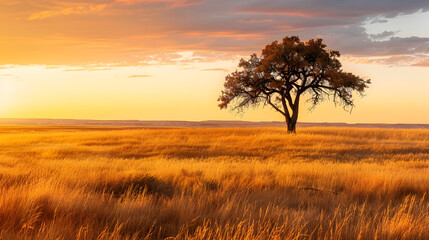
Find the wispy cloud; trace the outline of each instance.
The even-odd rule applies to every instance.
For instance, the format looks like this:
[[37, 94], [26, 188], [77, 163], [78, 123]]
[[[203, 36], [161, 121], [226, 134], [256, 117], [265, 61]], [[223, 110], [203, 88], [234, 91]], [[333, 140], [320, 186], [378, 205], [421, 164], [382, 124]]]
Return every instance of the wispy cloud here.
[[199, 4], [203, 2], [205, 0], [116, 0], [116, 2], [121, 3], [127, 4], [129, 5], [133, 4], [146, 3], [164, 3], [168, 4], [172, 8], [189, 6]]
[[267, 23], [274, 22], [274, 20], [272, 19], [239, 19], [238, 22], [247, 23]]
[[395, 34], [395, 32], [391, 31], [384, 31], [381, 33], [375, 34], [371, 34], [369, 35], [372, 39], [377, 40], [384, 40], [388, 38], [393, 37]]
[[412, 66], [423, 67], [429, 67], [429, 58], [427, 59], [425, 59], [418, 62], [414, 64], [412, 64]]
[[132, 76], [128, 76], [128, 78], [144, 78], [153, 77], [150, 75], [130, 75]]
[[7, 65], [0, 65], [0, 70], [5, 69], [10, 69], [15, 67], [18, 65], [5, 64]]
[[277, 10], [239, 10], [234, 12], [237, 13], [253, 14], [262, 15], [286, 15], [290, 16], [309, 17], [313, 17], [319, 15], [318, 13], [314, 12], [307, 12], [301, 11], [303, 12], [297, 11]]
[[97, 5], [91, 4], [89, 5], [83, 5], [71, 7], [55, 10], [49, 10], [37, 12], [32, 14], [25, 19], [30, 20], [37, 20], [49, 18], [58, 16], [75, 15], [83, 15], [102, 11], [107, 5], [105, 4], [99, 4]]
[[202, 69], [202, 71], [221, 71], [228, 72], [229, 70], [228, 69], [220, 68], [212, 68], [208, 69]]
[[82, 68], [68, 68], [64, 70], [66, 71], [106, 71], [113, 70], [113, 68], [107, 67], [86, 67]]

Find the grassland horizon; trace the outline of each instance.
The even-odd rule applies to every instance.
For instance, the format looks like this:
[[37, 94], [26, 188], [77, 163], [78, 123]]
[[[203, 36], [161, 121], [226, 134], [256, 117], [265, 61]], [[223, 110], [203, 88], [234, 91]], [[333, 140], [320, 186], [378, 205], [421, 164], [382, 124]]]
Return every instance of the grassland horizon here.
[[429, 130], [333, 128], [299, 128], [297, 134], [286, 134], [285, 128], [196, 128], [170, 129], [97, 127], [60, 127], [2, 126], [0, 130], [0, 212], [0, 239], [7, 239], [397, 239], [429, 239], [429, 203], [427, 195], [429, 188]]
[[[232, 120], [204, 120], [200, 121], [178, 120], [111, 120], [89, 119], [69, 119], [47, 118], [0, 118], [0, 126], [78, 126], [82, 127], [101, 126], [133, 127], [164, 127], [187, 128], [223, 128], [246, 127], [277, 127], [282, 128], [286, 126], [285, 121], [254, 121]], [[357, 123], [335, 122], [298, 122], [297, 125], [299, 128], [304, 127], [344, 127], [367, 128], [379, 128], [402, 129], [429, 129], [429, 124], [417, 123]]]

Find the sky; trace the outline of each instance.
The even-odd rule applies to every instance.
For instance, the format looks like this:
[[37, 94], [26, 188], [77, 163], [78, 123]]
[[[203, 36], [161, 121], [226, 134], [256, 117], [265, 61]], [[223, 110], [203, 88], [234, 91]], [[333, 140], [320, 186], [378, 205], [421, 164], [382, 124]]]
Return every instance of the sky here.
[[363, 97], [355, 96], [355, 107], [351, 113], [327, 100], [310, 112], [306, 104], [301, 104], [299, 122], [396, 123], [429, 123], [429, 11], [429, 1], [425, 0], [353, 0], [336, 1], [332, 0], [94, 0], [8, 0], [0, 2], [0, 118], [46, 118], [166, 120], [224, 120], [281, 121], [283, 116], [268, 107], [249, 110], [243, 114], [219, 109], [217, 101], [227, 74], [237, 69], [239, 59], [248, 57], [253, 53], [260, 54], [263, 47], [270, 42], [294, 35], [304, 40], [323, 38], [329, 49], [340, 51], [344, 70], [373, 81]]

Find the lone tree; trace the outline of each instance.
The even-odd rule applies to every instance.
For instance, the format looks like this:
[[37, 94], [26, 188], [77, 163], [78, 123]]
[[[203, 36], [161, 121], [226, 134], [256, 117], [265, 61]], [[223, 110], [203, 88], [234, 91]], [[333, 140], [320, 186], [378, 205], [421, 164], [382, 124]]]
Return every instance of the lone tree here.
[[337, 51], [327, 50], [321, 39], [313, 39], [306, 42], [301, 41], [298, 36], [284, 37], [282, 42], [275, 41], [269, 44], [263, 49], [260, 58], [255, 54], [251, 55], [249, 60], [240, 59], [239, 67], [243, 70], [231, 73], [226, 77], [224, 85], [225, 88], [218, 99], [220, 109], [233, 105], [231, 109], [241, 111], [250, 106], [269, 105], [284, 116], [287, 125], [288, 133], [295, 133], [298, 116], [300, 99], [303, 94], [310, 94], [308, 101], [312, 103], [311, 109], [324, 100], [331, 96], [334, 102], [342, 105], [346, 111], [354, 106], [352, 94], [354, 90], [361, 95], [371, 82], [355, 75], [341, 70], [341, 62], [337, 59], [341, 54]]

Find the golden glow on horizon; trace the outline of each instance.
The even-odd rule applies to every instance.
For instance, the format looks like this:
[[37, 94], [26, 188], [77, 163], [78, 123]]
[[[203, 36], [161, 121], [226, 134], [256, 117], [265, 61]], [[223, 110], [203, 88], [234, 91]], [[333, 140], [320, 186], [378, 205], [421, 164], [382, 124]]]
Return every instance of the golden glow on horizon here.
[[[219, 95], [226, 74], [225, 70], [232, 71], [236, 62], [230, 61], [212, 63], [201, 63], [186, 67], [180, 66], [172, 66], [122, 67], [95, 71], [65, 67], [51, 69], [43, 66], [25, 66], [0, 69], [2, 98], [0, 117], [9, 118], [21, 117], [26, 118], [70, 118], [93, 119], [129, 119], [152, 120], [223, 120], [282, 121], [281, 116], [269, 108], [250, 110], [243, 115], [238, 115], [232, 112], [218, 109], [216, 100]], [[356, 97], [356, 106], [351, 115], [328, 101], [320, 105], [313, 112], [308, 112], [305, 105], [301, 108], [300, 120], [306, 122], [350, 122], [429, 123], [429, 116], [422, 113], [429, 112], [428, 104], [429, 97], [424, 90], [429, 88], [429, 83], [419, 77], [429, 73], [427, 68], [412, 68], [404, 67], [392, 68], [387, 66], [345, 63], [346, 70], [360, 73], [363, 76], [371, 76], [375, 80], [364, 98]], [[419, 83], [419, 88], [404, 83], [404, 79], [411, 77]]]

